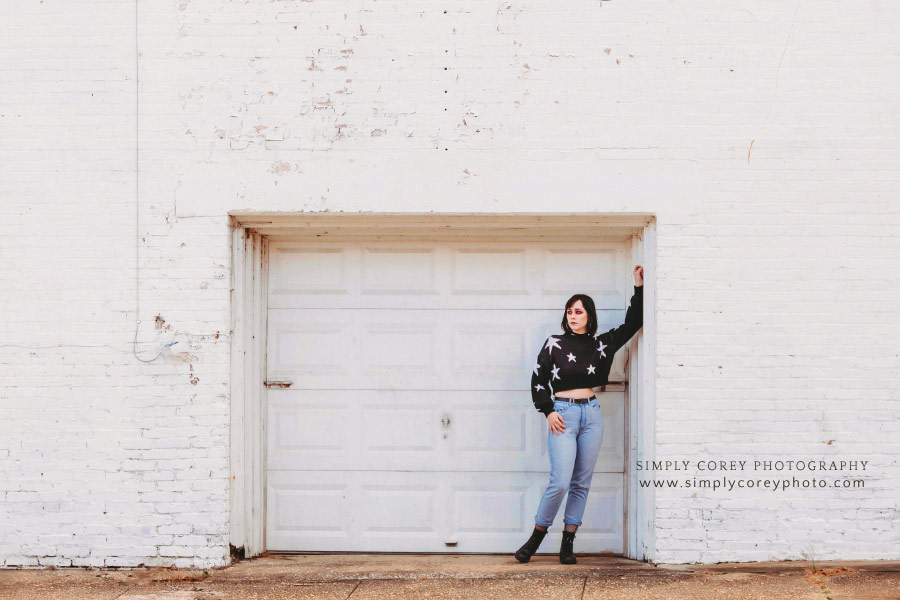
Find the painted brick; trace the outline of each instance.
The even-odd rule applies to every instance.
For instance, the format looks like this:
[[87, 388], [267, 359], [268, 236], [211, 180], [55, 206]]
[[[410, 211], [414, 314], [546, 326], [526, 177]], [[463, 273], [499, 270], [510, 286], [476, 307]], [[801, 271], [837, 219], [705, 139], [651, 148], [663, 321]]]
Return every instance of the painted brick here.
[[[896, 80], [900, 10], [894, 3], [693, 3], [690, 10], [659, 0], [552, 7], [532, 1], [494, 5], [464, 1], [423, 11], [422, 4], [281, 3], [196, 0], [189, 3], [45, 3], [16, 6], [4, 19], [5, 64], [0, 73], [0, 308], [0, 503], [0, 563], [4, 566], [167, 566], [203, 568], [227, 565], [230, 348], [230, 211], [651, 212], [657, 215], [658, 271], [655, 275], [657, 335], [657, 458], [855, 457], [871, 464], [865, 488], [737, 494], [675, 488], [656, 490], [654, 562], [900, 558], [898, 431], [900, 308], [900, 223]], [[135, 330], [137, 355], [147, 360], [178, 335], [192, 348], [185, 360], [164, 353], [148, 364], [133, 355]], [[135, 244], [139, 244], [141, 311], [136, 311]], [[136, 107], [139, 103], [140, 170], [136, 177]], [[140, 229], [134, 231], [138, 180]]]

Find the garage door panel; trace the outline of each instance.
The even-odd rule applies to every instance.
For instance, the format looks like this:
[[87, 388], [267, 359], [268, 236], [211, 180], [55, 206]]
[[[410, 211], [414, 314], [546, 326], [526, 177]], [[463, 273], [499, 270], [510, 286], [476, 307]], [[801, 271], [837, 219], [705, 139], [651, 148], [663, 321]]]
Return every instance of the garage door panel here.
[[543, 468], [539, 440], [543, 416], [534, 411], [528, 394], [518, 393], [519, 399], [511, 402], [509, 393], [459, 391], [455, 392], [411, 391], [351, 392], [274, 389], [269, 391], [267, 458], [269, 469], [333, 470], [396, 469], [427, 471], [470, 470], [539, 470]]
[[[269, 391], [268, 430], [268, 464], [270, 469], [333, 470], [399, 469], [423, 471], [461, 471], [536, 472], [549, 470], [546, 419], [534, 409], [527, 392], [453, 391], [408, 391], [352, 392], [273, 389]], [[605, 427], [603, 443], [594, 472], [622, 472], [624, 463], [624, 391], [599, 394]]]
[[528, 446], [526, 434], [531, 432], [527, 426], [527, 416], [522, 407], [489, 408], [481, 407], [465, 408], [461, 407], [452, 411], [456, 425], [453, 430], [454, 450], [460, 452], [492, 453], [497, 452], [525, 454]]
[[[529, 256], [524, 249], [491, 250], [487, 249], [455, 249], [450, 253], [451, 285], [449, 290], [450, 294], [480, 294], [487, 293], [504, 296], [521, 295], [526, 296], [530, 294], [526, 277]], [[532, 259], [536, 257], [533, 252]]]
[[530, 339], [528, 332], [516, 327], [515, 319], [505, 316], [490, 316], [477, 320], [465, 314], [458, 316], [465, 321], [451, 324], [451, 355], [450, 374], [462, 377], [473, 372], [481, 374], [488, 370], [499, 376], [499, 371], [504, 371], [507, 376], [521, 376], [523, 365], [527, 364], [525, 351]]
[[312, 394], [305, 402], [298, 402], [295, 393], [280, 389], [277, 393], [269, 392], [266, 420], [267, 465], [269, 469], [296, 468], [305, 465], [320, 465], [334, 468], [348, 464], [346, 457], [355, 455], [359, 452], [361, 427], [353, 408], [335, 398], [330, 402]]
[[[268, 479], [267, 492], [269, 509], [266, 516], [266, 546], [268, 550], [323, 551], [341, 551], [350, 548], [366, 552], [513, 552], [532, 531], [538, 503], [547, 481], [547, 473], [498, 474], [494, 473], [436, 473], [427, 475], [390, 471], [368, 472], [285, 472], [273, 472]], [[585, 512], [585, 522], [578, 531], [580, 552], [622, 552], [621, 517], [623, 511], [620, 475], [596, 474]], [[541, 549], [546, 552], [558, 551], [564, 503]]]
[[425, 313], [407, 315], [405, 320], [398, 316], [377, 314], [372, 316], [373, 322], [368, 325], [360, 324], [357, 331], [360, 337], [359, 356], [362, 377], [377, 375], [389, 370], [432, 378], [439, 374], [441, 367], [441, 352], [445, 326], [439, 320], [437, 315]]
[[524, 389], [528, 383], [536, 354], [547, 334], [549, 323], [559, 319], [559, 312], [510, 311], [414, 310], [396, 311], [361, 309], [342, 314], [336, 311], [271, 309], [269, 313], [267, 379], [271, 381], [292, 381], [295, 389]]
[[320, 246], [316, 247], [294, 247], [275, 244], [270, 244], [269, 263], [270, 264], [268, 285], [270, 306], [280, 298], [330, 296], [347, 296], [353, 292], [352, 286], [356, 275], [350, 273], [348, 268], [353, 250], [349, 248]]
[[[528, 379], [534, 358], [547, 335], [559, 331], [560, 310], [505, 311], [417, 310], [392, 311], [360, 309], [341, 315], [334, 310], [312, 309], [302, 310], [270, 309], [267, 364], [269, 380], [293, 380], [295, 385], [308, 388], [375, 389], [386, 387], [422, 387], [422, 383], [398, 378], [395, 374], [409, 375], [404, 364], [421, 369], [429, 384], [451, 389], [466, 386], [517, 389]], [[624, 380], [627, 350], [623, 348], [615, 355], [610, 372], [610, 380]], [[604, 319], [598, 328], [601, 332], [619, 326], [624, 320], [624, 310], [618, 317]], [[396, 373], [387, 378], [385, 369]]]
[[348, 450], [346, 442], [348, 436], [346, 430], [348, 421], [346, 417], [348, 411], [344, 407], [326, 408], [317, 405], [302, 407], [293, 404], [287, 405], [274, 400], [270, 405], [272, 441], [270, 446], [282, 451], [305, 452], [344, 452]]
[[[424, 478], [421, 474], [388, 471], [364, 471], [314, 472], [281, 471], [270, 474], [266, 493], [277, 498], [286, 498], [285, 502], [269, 502], [270, 510], [266, 518], [266, 547], [270, 550], [344, 550], [348, 548], [375, 551], [433, 548], [439, 530], [449, 531], [449, 519], [440, 511], [446, 503], [448, 486], [436, 473]], [[306, 515], [294, 509], [291, 499], [305, 496], [311, 498], [321, 497], [331, 503], [328, 507], [305, 506]], [[321, 513], [325, 524], [317, 523], [314, 516]], [[341, 513], [339, 520], [333, 515], [338, 509]]]
[[428, 453], [431, 460], [436, 460], [438, 436], [437, 411], [433, 409], [399, 404], [389, 406], [361, 409], [360, 418], [363, 424], [362, 431], [362, 452], [405, 452]]
[[504, 533], [508, 534], [521, 532], [523, 523], [528, 520], [525, 509], [527, 493], [531, 490], [524, 478], [517, 485], [504, 480], [502, 486], [481, 486], [465, 485], [452, 490], [451, 501], [454, 519], [455, 531], [461, 534], [477, 533], [478, 535]]
[[361, 297], [371, 294], [381, 295], [386, 294], [400, 295], [417, 294], [438, 294], [437, 268], [438, 252], [435, 248], [401, 248], [382, 247], [378, 248], [360, 248], [361, 260], [356, 274], [359, 278]]
[[598, 310], [620, 310], [629, 291], [627, 256], [620, 245], [609, 242], [587, 245], [582, 242], [541, 247], [537, 241], [531, 247], [478, 245], [463, 242], [443, 244], [439, 246], [376, 244], [353, 244], [343, 247], [334, 242], [298, 243], [274, 241], [269, 246], [270, 275], [268, 282], [268, 304], [270, 308], [351, 308], [507, 310], [538, 309], [557, 311], [573, 292], [591, 289]]
[[278, 378], [314, 375], [322, 379], [331, 379], [337, 377], [343, 381], [351, 372], [348, 365], [354, 354], [349, 328], [346, 323], [327, 322], [325, 313], [319, 314], [317, 318], [292, 319], [290, 314], [285, 312], [269, 311], [269, 335], [267, 341], [267, 363], [269, 370], [268, 381]]
[[435, 519], [439, 501], [439, 490], [436, 482], [407, 481], [398, 483], [367, 483], [360, 485], [360, 524], [359, 531], [362, 536], [372, 533], [387, 532], [408, 533], [412, 534], [419, 533], [434, 534], [436, 524]]
[[[557, 294], [568, 296], [594, 286], [594, 282], [618, 282], [623, 274], [624, 253], [621, 248], [612, 247], [604, 249], [587, 249], [582, 246], [573, 248], [549, 248], [540, 252], [540, 292], [542, 296], [551, 296]], [[594, 298], [598, 308], [607, 307]], [[609, 301], [608, 295], [604, 293], [603, 302]], [[618, 304], [611, 304], [609, 308], [616, 308]]]
[[288, 484], [279, 484], [276, 476], [271, 478], [267, 491], [270, 510], [268, 516], [268, 531], [291, 532], [341, 537], [349, 537], [346, 518], [349, 483], [337, 484], [333, 481], [317, 485], [311, 482]]
[[439, 398], [410, 397], [405, 402], [394, 395], [377, 404], [366, 402], [367, 395], [325, 391], [269, 390], [267, 467], [272, 470], [312, 470], [397, 469], [436, 470], [448, 463], [446, 446], [438, 443], [441, 434]]

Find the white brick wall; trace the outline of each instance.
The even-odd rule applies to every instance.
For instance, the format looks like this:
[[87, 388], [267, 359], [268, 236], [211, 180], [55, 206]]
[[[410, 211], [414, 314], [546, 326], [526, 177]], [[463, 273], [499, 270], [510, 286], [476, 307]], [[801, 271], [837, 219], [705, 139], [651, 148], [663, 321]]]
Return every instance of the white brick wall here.
[[220, 2], [139, 2], [141, 356], [151, 358], [162, 343], [183, 338], [192, 348], [185, 360], [165, 355], [146, 365], [131, 354], [135, 323], [135, 3], [45, 1], [4, 6], [0, 108], [0, 387], [0, 565], [222, 565], [228, 561], [229, 211], [414, 211], [653, 212], [658, 215], [657, 458], [830, 457], [869, 460], [865, 490], [724, 493], [698, 490], [657, 490], [656, 562], [900, 558], [898, 350], [900, 335], [898, 124], [899, 6], [891, 3], [695, 2], [577, 2], [562, 8], [543, 2]]

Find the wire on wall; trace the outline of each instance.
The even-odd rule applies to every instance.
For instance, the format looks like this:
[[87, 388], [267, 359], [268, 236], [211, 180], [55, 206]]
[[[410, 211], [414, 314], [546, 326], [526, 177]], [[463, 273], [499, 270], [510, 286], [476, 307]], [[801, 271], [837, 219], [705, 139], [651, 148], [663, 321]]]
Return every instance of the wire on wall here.
[[142, 362], [148, 363], [153, 361], [160, 356], [165, 346], [161, 348], [153, 358], [149, 359], [142, 358], [138, 355], [136, 346], [139, 328], [141, 323], [140, 300], [140, 256], [139, 252], [140, 240], [140, 174], [139, 151], [140, 146], [139, 131], [139, 40], [138, 36], [139, 0], [135, 0], [135, 79], [135, 97], [136, 101], [135, 116], [135, 213], [136, 220], [135, 239], [135, 269], [136, 303], [136, 320], [132, 350], [135, 357]]

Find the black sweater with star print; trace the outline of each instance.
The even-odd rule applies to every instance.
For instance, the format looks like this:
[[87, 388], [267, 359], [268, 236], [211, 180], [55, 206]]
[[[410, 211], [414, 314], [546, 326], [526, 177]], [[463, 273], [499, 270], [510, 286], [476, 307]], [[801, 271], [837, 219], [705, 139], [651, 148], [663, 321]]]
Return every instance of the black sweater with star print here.
[[531, 376], [531, 394], [535, 408], [547, 417], [553, 410], [553, 400], [551, 393], [580, 388], [593, 388], [607, 384], [614, 354], [628, 342], [641, 327], [643, 320], [643, 286], [634, 286], [634, 294], [628, 307], [623, 325], [593, 336], [587, 333], [577, 334], [569, 332], [548, 337], [539, 353]]

